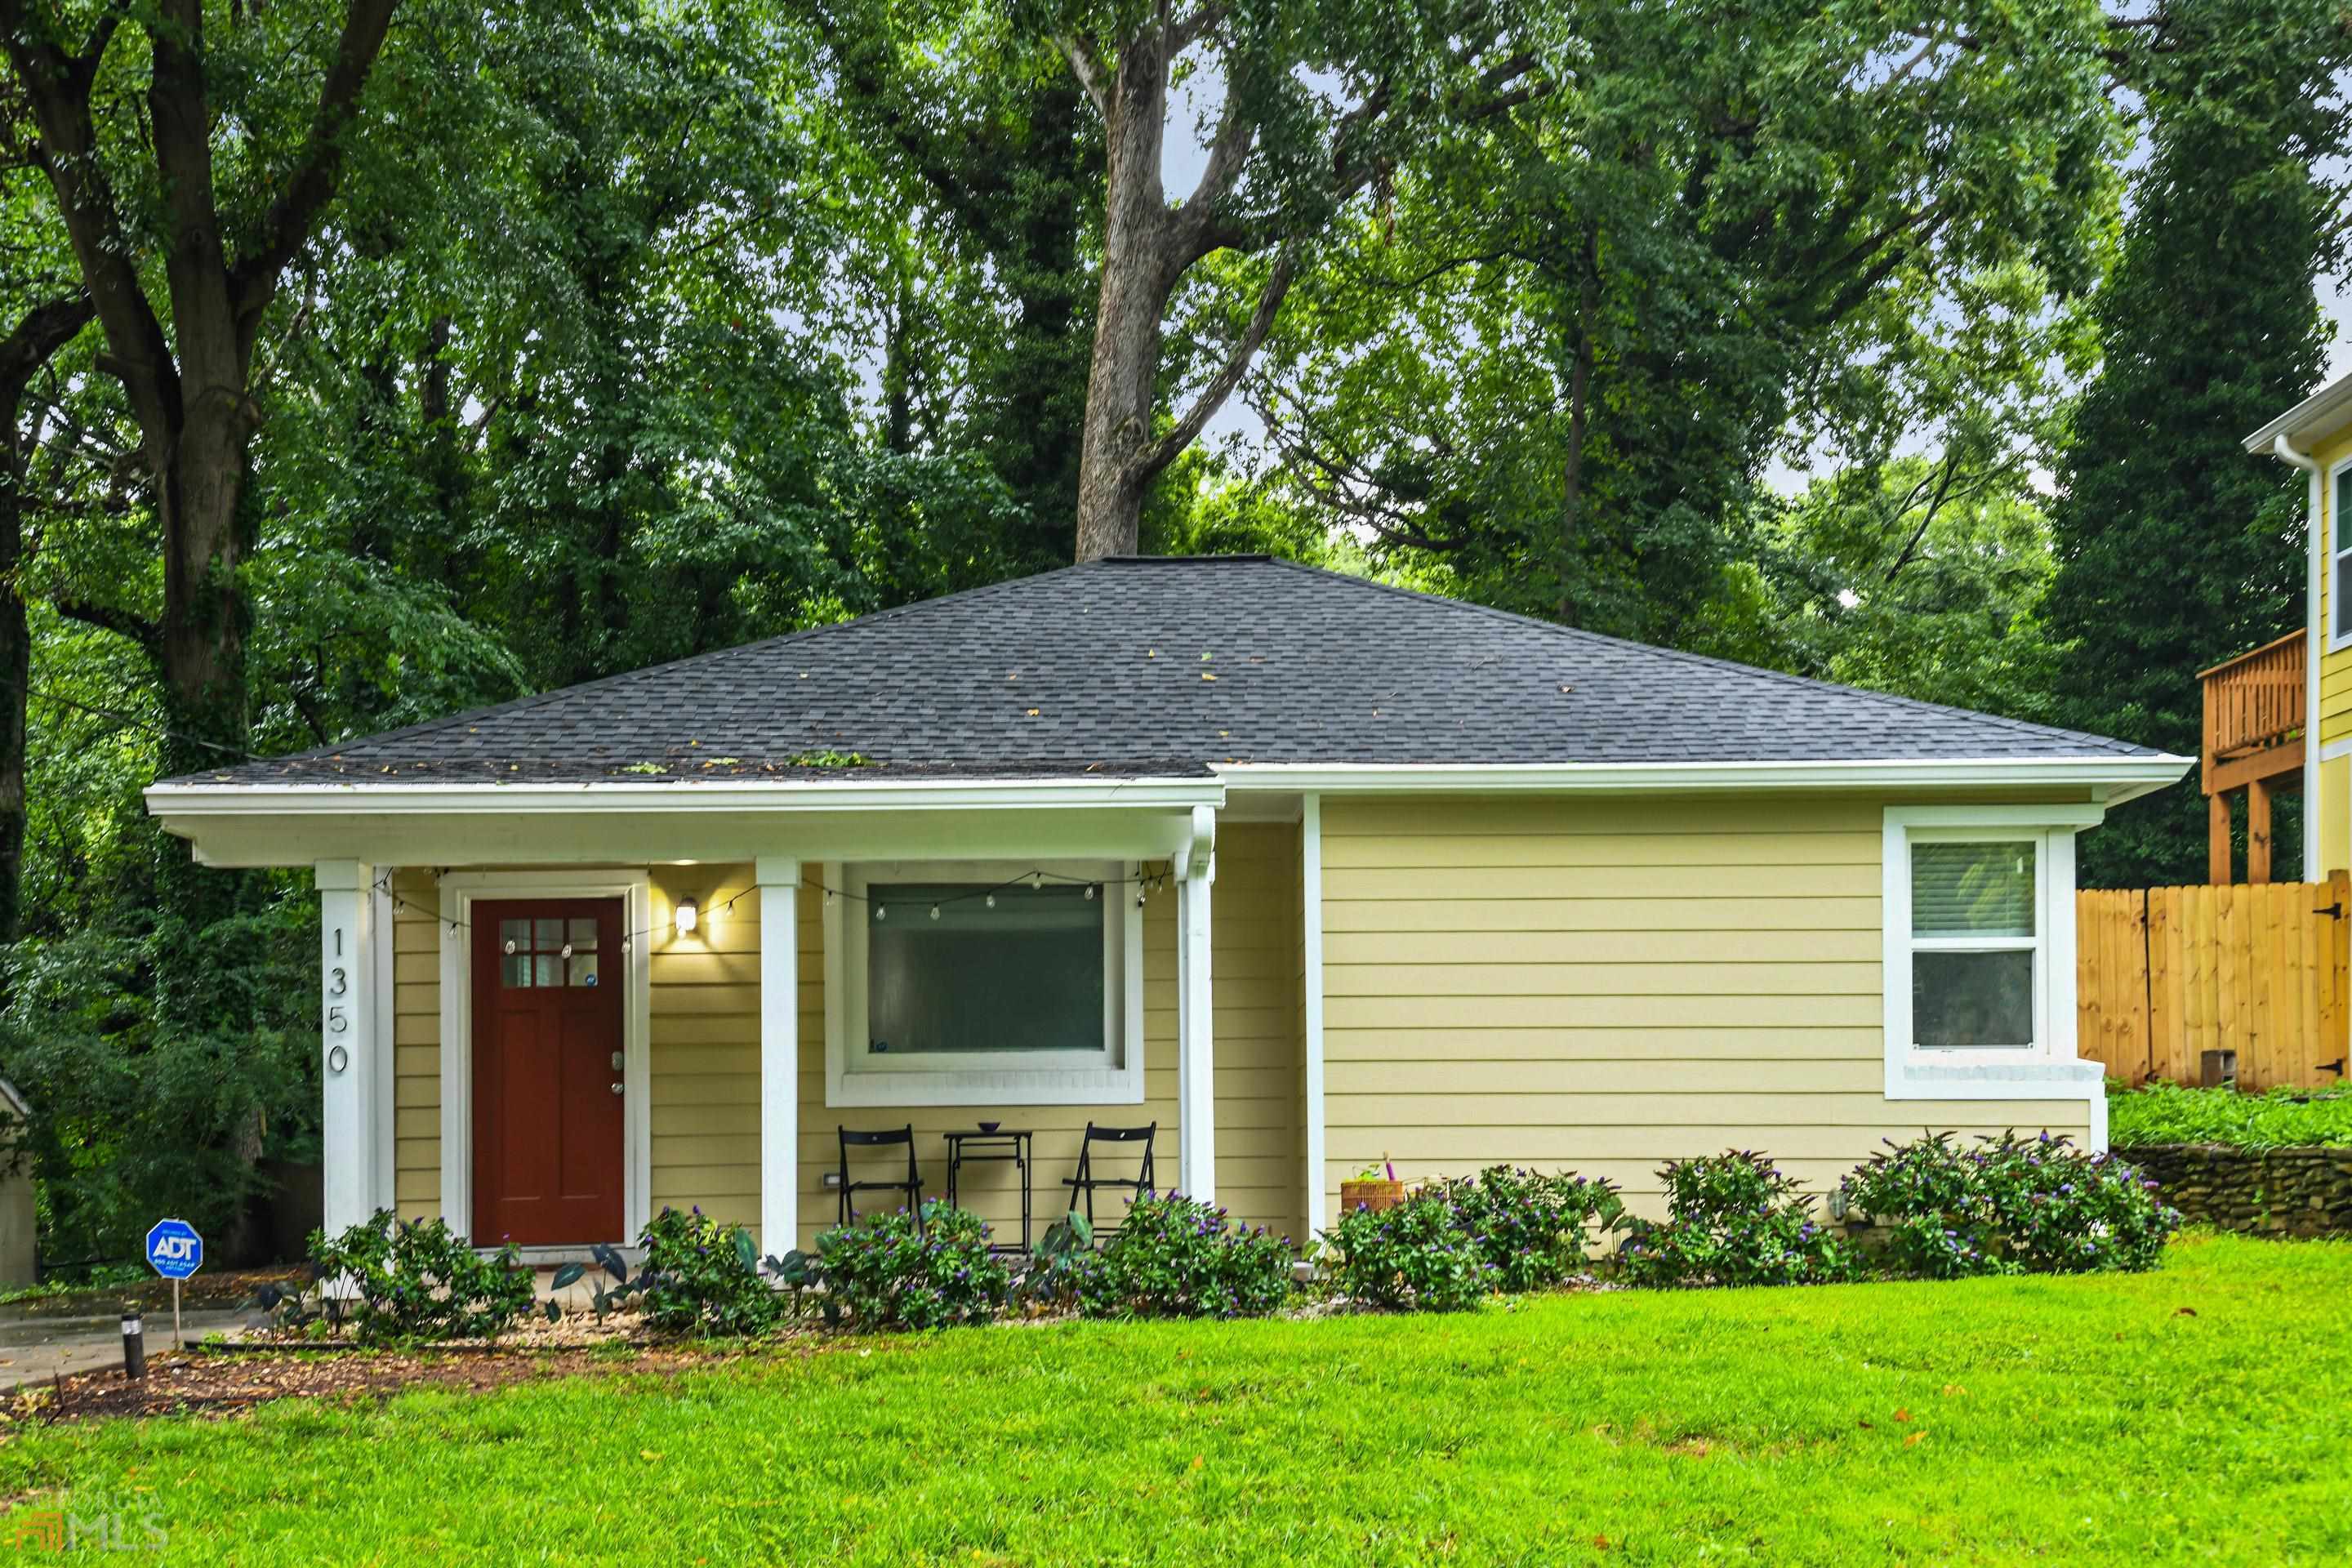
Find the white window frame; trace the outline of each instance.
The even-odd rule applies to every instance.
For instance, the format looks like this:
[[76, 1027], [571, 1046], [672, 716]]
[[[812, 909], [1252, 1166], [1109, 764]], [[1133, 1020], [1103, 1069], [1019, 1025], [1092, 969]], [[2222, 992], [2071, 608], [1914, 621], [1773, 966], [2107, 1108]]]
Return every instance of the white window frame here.
[[[2104, 1074], [2099, 1063], [2079, 1060], [2076, 1051], [2074, 834], [2102, 819], [2103, 807], [2088, 805], [1901, 806], [1885, 808], [1883, 857], [1883, 976], [1885, 1095], [1888, 1100], [1951, 1099], [2081, 1099], [2089, 1101], [2093, 1146], [2105, 1147]], [[2032, 842], [2035, 847], [2033, 1045], [2027, 1047], [1921, 1047], [1914, 1044], [1910, 845], [1921, 841]], [[1929, 942], [1930, 948], [1974, 950], [2007, 945], [1997, 938]]]
[[[823, 918], [825, 972], [826, 1103], [830, 1107], [1097, 1104], [1135, 1104], [1144, 1100], [1140, 913], [1126, 892], [1136, 868], [1129, 863], [1096, 860], [1049, 861], [871, 861], [825, 867]], [[959, 1053], [950, 1068], [937, 1055], [876, 1056], [866, 1051], [869, 932], [866, 891], [875, 882], [1009, 882], [1033, 870], [1103, 883], [1105, 984], [1104, 1047], [1100, 1051]]]
[[2352, 470], [2352, 456], [2335, 463], [2328, 470], [2322, 498], [2326, 513], [2326, 552], [2322, 566], [2322, 589], [2326, 624], [2325, 647], [2332, 653], [2352, 646], [2352, 625], [2346, 620], [2347, 605], [2339, 601], [2352, 597], [2338, 593], [2339, 567], [2346, 556], [2352, 556], [2352, 545], [2347, 542], [2342, 507], [2338, 503], [2339, 477]]

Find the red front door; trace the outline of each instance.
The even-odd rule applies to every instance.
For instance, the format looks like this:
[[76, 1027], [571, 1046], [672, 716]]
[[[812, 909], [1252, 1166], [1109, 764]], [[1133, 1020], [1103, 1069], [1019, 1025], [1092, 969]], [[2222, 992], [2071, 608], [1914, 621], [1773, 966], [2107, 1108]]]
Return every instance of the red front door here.
[[615, 899], [475, 902], [472, 908], [474, 954], [474, 1240], [478, 1245], [573, 1246], [623, 1239], [624, 1142], [621, 903]]

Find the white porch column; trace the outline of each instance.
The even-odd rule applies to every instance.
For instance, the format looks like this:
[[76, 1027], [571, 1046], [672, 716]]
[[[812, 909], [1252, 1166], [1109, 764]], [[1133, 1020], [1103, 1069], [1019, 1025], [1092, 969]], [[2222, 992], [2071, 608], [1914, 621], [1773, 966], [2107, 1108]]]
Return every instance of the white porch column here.
[[1308, 794], [1303, 797], [1301, 829], [1301, 876], [1305, 1198], [1303, 1210], [1306, 1236], [1299, 1240], [1308, 1247], [1326, 1226], [1327, 1174], [1325, 1081], [1322, 833], [1319, 795]]
[[759, 857], [755, 868], [760, 911], [761, 1050], [761, 1247], [764, 1255], [781, 1257], [797, 1245], [798, 1026], [797, 901], [802, 869], [796, 858]]
[[1214, 1109], [1211, 951], [1215, 817], [1209, 806], [1194, 807], [1192, 847], [1178, 864], [1179, 1058], [1179, 1145], [1181, 1190], [1190, 1198], [1215, 1202]]
[[317, 861], [313, 874], [321, 903], [321, 1035], [323, 1226], [331, 1236], [367, 1218], [375, 1207], [378, 1153], [379, 1052], [390, 1050], [390, 1040], [380, 1037], [375, 992], [379, 982], [374, 950], [373, 868], [363, 861]]

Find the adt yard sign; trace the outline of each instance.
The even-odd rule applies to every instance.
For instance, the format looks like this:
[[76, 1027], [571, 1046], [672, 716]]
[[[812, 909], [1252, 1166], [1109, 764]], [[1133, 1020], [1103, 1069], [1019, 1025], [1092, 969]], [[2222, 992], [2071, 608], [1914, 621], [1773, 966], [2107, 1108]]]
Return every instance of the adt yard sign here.
[[190, 1277], [198, 1271], [203, 1260], [203, 1242], [196, 1230], [184, 1220], [169, 1218], [158, 1222], [146, 1236], [146, 1258], [160, 1276], [177, 1281]]

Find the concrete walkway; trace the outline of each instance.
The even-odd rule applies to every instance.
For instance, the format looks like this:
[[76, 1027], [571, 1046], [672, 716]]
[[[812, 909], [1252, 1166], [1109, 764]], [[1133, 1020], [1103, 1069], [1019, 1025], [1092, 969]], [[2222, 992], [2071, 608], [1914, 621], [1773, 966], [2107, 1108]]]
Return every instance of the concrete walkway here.
[[[28, 1383], [46, 1382], [60, 1373], [78, 1373], [121, 1364], [121, 1310], [97, 1315], [56, 1316], [27, 1313], [18, 1308], [0, 1308], [0, 1394]], [[183, 1311], [183, 1335], [186, 1343], [220, 1330], [266, 1322], [268, 1315], [257, 1310], [215, 1307]], [[160, 1314], [151, 1311], [144, 1317], [144, 1342], [151, 1356], [172, 1347], [172, 1321], [168, 1305]]]

